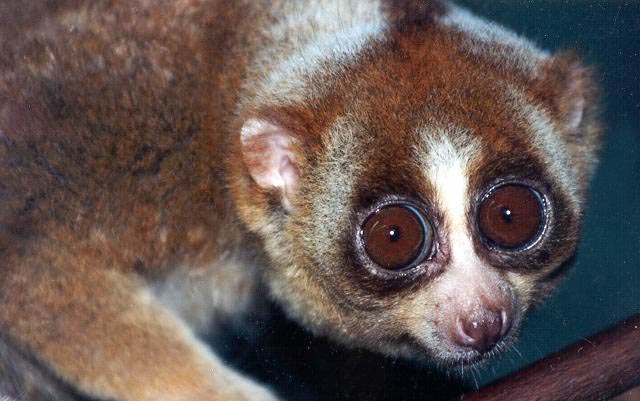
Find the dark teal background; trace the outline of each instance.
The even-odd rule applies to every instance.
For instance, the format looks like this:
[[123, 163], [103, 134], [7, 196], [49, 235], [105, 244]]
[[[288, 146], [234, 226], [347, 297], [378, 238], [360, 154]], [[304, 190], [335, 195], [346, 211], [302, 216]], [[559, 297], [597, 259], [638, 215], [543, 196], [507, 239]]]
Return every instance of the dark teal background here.
[[539, 309], [532, 312], [524, 325], [517, 350], [466, 376], [463, 384], [455, 373], [447, 374], [428, 366], [380, 357], [363, 351], [346, 350], [323, 339], [316, 339], [275, 312], [276, 319], [269, 322], [257, 315], [250, 326], [229, 326], [215, 339], [216, 347], [234, 365], [274, 387], [286, 400], [445, 400], [460, 393], [465, 388], [473, 388], [526, 365], [589, 335], [640, 310], [640, 1], [475, 1], [459, 1], [481, 15], [505, 25], [550, 50], [575, 49], [587, 63], [594, 66], [603, 89], [602, 114], [606, 129], [605, 145], [601, 155], [601, 164], [593, 180], [578, 254], [573, 268], [555, 296]]

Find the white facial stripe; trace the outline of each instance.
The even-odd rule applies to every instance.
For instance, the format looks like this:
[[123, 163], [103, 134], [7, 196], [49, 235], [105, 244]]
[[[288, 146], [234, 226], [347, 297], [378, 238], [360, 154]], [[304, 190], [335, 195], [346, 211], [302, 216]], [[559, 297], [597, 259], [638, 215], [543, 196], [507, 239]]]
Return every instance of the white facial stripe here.
[[[463, 130], [455, 128], [450, 128], [445, 131], [441, 129], [439, 135], [435, 135], [431, 132], [424, 132], [422, 137], [427, 139], [420, 158], [428, 179], [434, 186], [436, 193], [438, 205], [446, 219], [452, 259], [452, 263], [462, 268], [474, 268], [479, 263], [474, 251], [469, 230], [467, 226], [467, 215], [470, 195], [468, 186], [469, 178], [469, 166], [473, 159], [475, 151], [479, 148], [479, 144]], [[456, 143], [452, 142], [451, 137], [456, 138]]]
[[577, 185], [576, 185], [579, 174], [571, 160], [565, 144], [560, 137], [553, 121], [546, 111], [528, 101], [523, 93], [511, 84], [508, 91], [513, 100], [514, 110], [521, 119], [528, 124], [532, 133], [533, 144], [545, 156], [544, 158], [549, 167], [549, 172], [558, 179], [558, 181], [569, 196], [571, 202], [578, 211], [581, 207], [581, 203]]
[[[434, 187], [437, 205], [444, 216], [451, 258], [444, 274], [437, 277], [433, 286], [421, 292], [414, 302], [416, 310], [424, 310], [424, 303], [435, 309], [434, 304], [440, 305], [433, 311], [435, 320], [446, 326], [450, 320], [462, 313], [470, 313], [475, 310], [480, 310], [485, 299], [491, 299], [491, 294], [497, 294], [498, 282], [493, 272], [476, 254], [471, 233], [468, 226], [468, 217], [471, 194], [469, 184], [470, 169], [480, 150], [480, 142], [461, 128], [449, 127], [436, 129], [422, 129], [423, 144], [414, 150], [423, 167], [425, 177]], [[446, 357], [454, 348], [447, 349], [448, 340], [442, 338], [442, 334], [437, 334], [441, 329], [435, 327], [433, 321], [409, 318], [410, 330], [442, 357]]]
[[467, 35], [469, 39], [466, 44], [470, 52], [476, 55], [485, 55], [490, 58], [503, 60], [513, 66], [519, 67], [529, 73], [534, 74], [539, 70], [539, 66], [542, 61], [550, 57], [549, 53], [540, 49], [524, 38], [505, 28], [473, 14], [461, 7], [448, 3], [448, 11], [439, 21], [443, 26], [452, 28]]
[[429, 169], [429, 175], [431, 180], [435, 185], [441, 207], [446, 211], [449, 224], [455, 227], [460, 227], [464, 226], [464, 212], [465, 210], [468, 185], [465, 170], [467, 160], [461, 157], [448, 140], [436, 144], [429, 156], [433, 163]]
[[364, 1], [349, 1], [337, 2], [330, 0], [311, 2], [293, 2], [291, 8], [283, 11], [287, 14], [269, 32], [275, 43], [285, 43], [283, 47], [267, 50], [258, 57], [258, 63], [254, 67], [254, 71], [269, 71], [266, 75], [261, 77], [257, 96], [266, 104], [282, 102], [285, 98], [287, 103], [300, 102], [314, 95], [305, 79], [318, 72], [331, 73], [322, 70], [330, 66], [334, 69], [354, 59], [366, 45], [376, 39], [381, 39], [387, 25], [385, 18], [381, 11], [380, 2], [376, 0]]

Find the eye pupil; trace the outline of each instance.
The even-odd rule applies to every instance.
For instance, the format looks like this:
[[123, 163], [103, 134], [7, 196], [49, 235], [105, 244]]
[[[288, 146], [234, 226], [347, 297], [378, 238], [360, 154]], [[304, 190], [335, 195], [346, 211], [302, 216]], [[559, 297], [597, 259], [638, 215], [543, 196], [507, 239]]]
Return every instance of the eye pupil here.
[[400, 238], [400, 228], [396, 226], [392, 226], [389, 230], [389, 239], [391, 242], [395, 242], [399, 240]]
[[375, 211], [366, 218], [361, 229], [360, 238], [369, 259], [382, 268], [388, 270], [398, 270], [406, 268], [421, 261], [431, 247], [432, 237], [432, 229], [416, 208], [406, 204], [391, 204]]
[[502, 216], [503, 220], [507, 223], [511, 223], [513, 219], [512, 211], [510, 209], [502, 207]]
[[478, 227], [489, 243], [500, 248], [509, 249], [518, 249], [526, 246], [536, 240], [541, 234], [545, 218], [542, 197], [536, 190], [521, 184], [506, 184], [491, 190], [483, 199], [478, 210]]

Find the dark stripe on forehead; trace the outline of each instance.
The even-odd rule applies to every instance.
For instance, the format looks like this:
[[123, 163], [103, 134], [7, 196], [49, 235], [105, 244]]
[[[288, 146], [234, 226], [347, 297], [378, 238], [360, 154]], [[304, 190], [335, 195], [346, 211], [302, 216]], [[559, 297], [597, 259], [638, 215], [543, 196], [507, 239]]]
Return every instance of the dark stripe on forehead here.
[[394, 28], [399, 30], [416, 29], [425, 26], [429, 24], [433, 24], [435, 19], [443, 15], [446, 11], [446, 7], [439, 1], [411, 0], [404, 1], [394, 0], [382, 0], [382, 8], [383, 12]]

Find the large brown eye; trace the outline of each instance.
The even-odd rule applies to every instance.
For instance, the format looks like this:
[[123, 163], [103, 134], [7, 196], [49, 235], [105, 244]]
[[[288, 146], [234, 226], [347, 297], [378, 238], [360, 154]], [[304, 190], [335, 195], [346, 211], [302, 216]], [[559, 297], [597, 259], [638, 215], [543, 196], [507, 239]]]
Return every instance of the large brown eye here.
[[409, 205], [401, 204], [387, 206], [374, 212], [366, 219], [361, 232], [364, 247], [371, 260], [384, 269], [395, 270], [402, 269], [420, 261], [430, 248], [432, 240], [432, 229], [415, 208]]
[[541, 233], [544, 221], [544, 209], [541, 196], [534, 190], [523, 185], [515, 184], [507, 184], [494, 189], [485, 197], [480, 206], [478, 214], [480, 231], [491, 243], [501, 248], [512, 249], [521, 248], [534, 241]]

